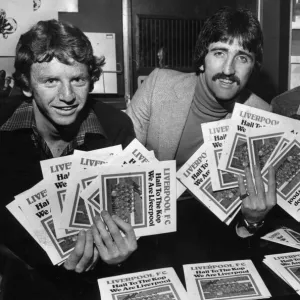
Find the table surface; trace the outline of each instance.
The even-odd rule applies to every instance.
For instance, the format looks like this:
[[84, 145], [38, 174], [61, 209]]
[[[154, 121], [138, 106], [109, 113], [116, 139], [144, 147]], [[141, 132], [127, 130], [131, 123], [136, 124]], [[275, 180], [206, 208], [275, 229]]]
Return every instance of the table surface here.
[[[297, 249], [266, 241], [257, 237], [244, 239], [239, 238], [236, 234], [234, 226], [228, 226], [216, 217], [196, 199], [190, 199], [179, 201], [177, 208], [177, 232], [145, 237], [140, 238], [138, 242], [139, 246], [137, 251], [126, 262], [125, 266], [126, 273], [168, 267], [173, 267], [185, 287], [183, 268], [182, 265], [186, 264], [207, 262], [251, 259], [256, 267], [272, 296], [272, 299], [282, 300], [299, 299], [300, 296], [287, 284], [278, 276], [271, 271], [262, 261], [265, 255], [298, 251]], [[284, 225], [300, 232], [300, 224], [293, 220], [278, 208], [271, 222], [274, 229]], [[272, 229], [267, 227], [268, 231]]]

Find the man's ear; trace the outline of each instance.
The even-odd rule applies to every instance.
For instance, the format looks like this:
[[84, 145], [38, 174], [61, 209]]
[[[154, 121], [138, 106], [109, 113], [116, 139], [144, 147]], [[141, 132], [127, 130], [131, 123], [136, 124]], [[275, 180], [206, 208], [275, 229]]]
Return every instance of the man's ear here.
[[29, 90], [22, 90], [22, 91], [25, 96], [30, 98], [31, 96], [32, 98], [32, 92]]
[[199, 68], [200, 72], [204, 72], [204, 65], [201, 65]]

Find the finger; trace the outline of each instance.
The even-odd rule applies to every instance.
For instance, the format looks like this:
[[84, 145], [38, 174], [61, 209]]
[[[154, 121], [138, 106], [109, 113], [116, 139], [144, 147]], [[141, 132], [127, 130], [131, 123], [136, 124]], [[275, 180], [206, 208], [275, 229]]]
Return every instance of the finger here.
[[253, 182], [252, 175], [249, 167], [246, 167], [245, 169], [245, 173], [247, 188], [248, 193], [250, 197], [251, 198], [252, 198], [256, 197], [256, 193], [255, 186]]
[[137, 245], [136, 236], [133, 227], [128, 223], [124, 221], [119, 217], [117, 215], [113, 215], [112, 217], [114, 221], [117, 225], [122, 231], [125, 234], [128, 241], [128, 243], [134, 251], [137, 247]]
[[247, 193], [246, 187], [245, 187], [244, 183], [244, 179], [242, 175], [238, 175], [238, 183], [241, 196], [242, 195]]
[[258, 165], [254, 165], [253, 167], [253, 171], [254, 175], [255, 183], [257, 194], [257, 199], [261, 202], [265, 203], [265, 192], [263, 180], [261, 175], [261, 171]]
[[106, 256], [108, 251], [106, 247], [103, 242], [102, 238], [99, 232], [98, 228], [94, 223], [92, 226], [92, 230], [94, 241], [95, 244], [98, 250], [101, 257], [102, 257]]
[[268, 169], [268, 184], [267, 199], [268, 205], [274, 206], [277, 202], [276, 195], [276, 185], [275, 170], [273, 166], [270, 166]]
[[98, 249], [95, 247], [94, 246], [93, 253], [93, 257], [92, 261], [90, 265], [86, 270], [86, 271], [93, 270], [95, 267], [98, 261], [100, 256], [99, 255]]
[[75, 269], [83, 254], [85, 246], [85, 243], [86, 235], [84, 230], [81, 230], [78, 235], [78, 236], [75, 247], [64, 264], [64, 267], [68, 270], [73, 270]]
[[83, 254], [81, 259], [77, 265], [75, 269], [76, 272], [80, 273], [84, 271], [91, 263], [93, 256], [93, 250], [94, 246], [93, 241], [93, 237], [91, 229], [88, 229], [86, 232], [86, 240]]
[[112, 218], [108, 212], [104, 211], [101, 214], [104, 221], [107, 226], [109, 232], [115, 243], [119, 249], [124, 247], [125, 246], [126, 246], [125, 242], [118, 227], [115, 222]]
[[[95, 219], [95, 224], [97, 227], [103, 242], [108, 250], [109, 251], [114, 248], [114, 243], [109, 232], [106, 228], [106, 224], [102, 221], [100, 216], [96, 216]], [[103, 214], [101, 211], [101, 215], [103, 218]]]

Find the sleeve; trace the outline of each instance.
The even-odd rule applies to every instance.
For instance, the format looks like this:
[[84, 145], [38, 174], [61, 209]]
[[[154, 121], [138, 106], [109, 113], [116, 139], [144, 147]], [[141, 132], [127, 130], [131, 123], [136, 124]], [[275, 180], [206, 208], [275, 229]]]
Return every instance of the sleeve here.
[[138, 89], [132, 99], [126, 111], [132, 120], [137, 138], [144, 146], [147, 140], [148, 128], [150, 123], [151, 113], [151, 106], [153, 105], [152, 100], [152, 96], [157, 78], [158, 77], [159, 69], [155, 69], [146, 79], [143, 83]]

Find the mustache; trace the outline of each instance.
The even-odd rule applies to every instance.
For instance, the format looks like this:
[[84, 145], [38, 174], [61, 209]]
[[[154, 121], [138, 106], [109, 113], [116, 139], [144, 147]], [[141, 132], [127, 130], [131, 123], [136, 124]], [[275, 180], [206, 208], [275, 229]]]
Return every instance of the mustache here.
[[239, 84], [240, 86], [240, 80], [237, 76], [232, 74], [233, 75], [227, 75], [223, 73], [219, 73], [215, 74], [212, 78], [213, 81], [215, 81], [219, 79], [229, 80], [233, 82], [236, 82], [238, 86]]

